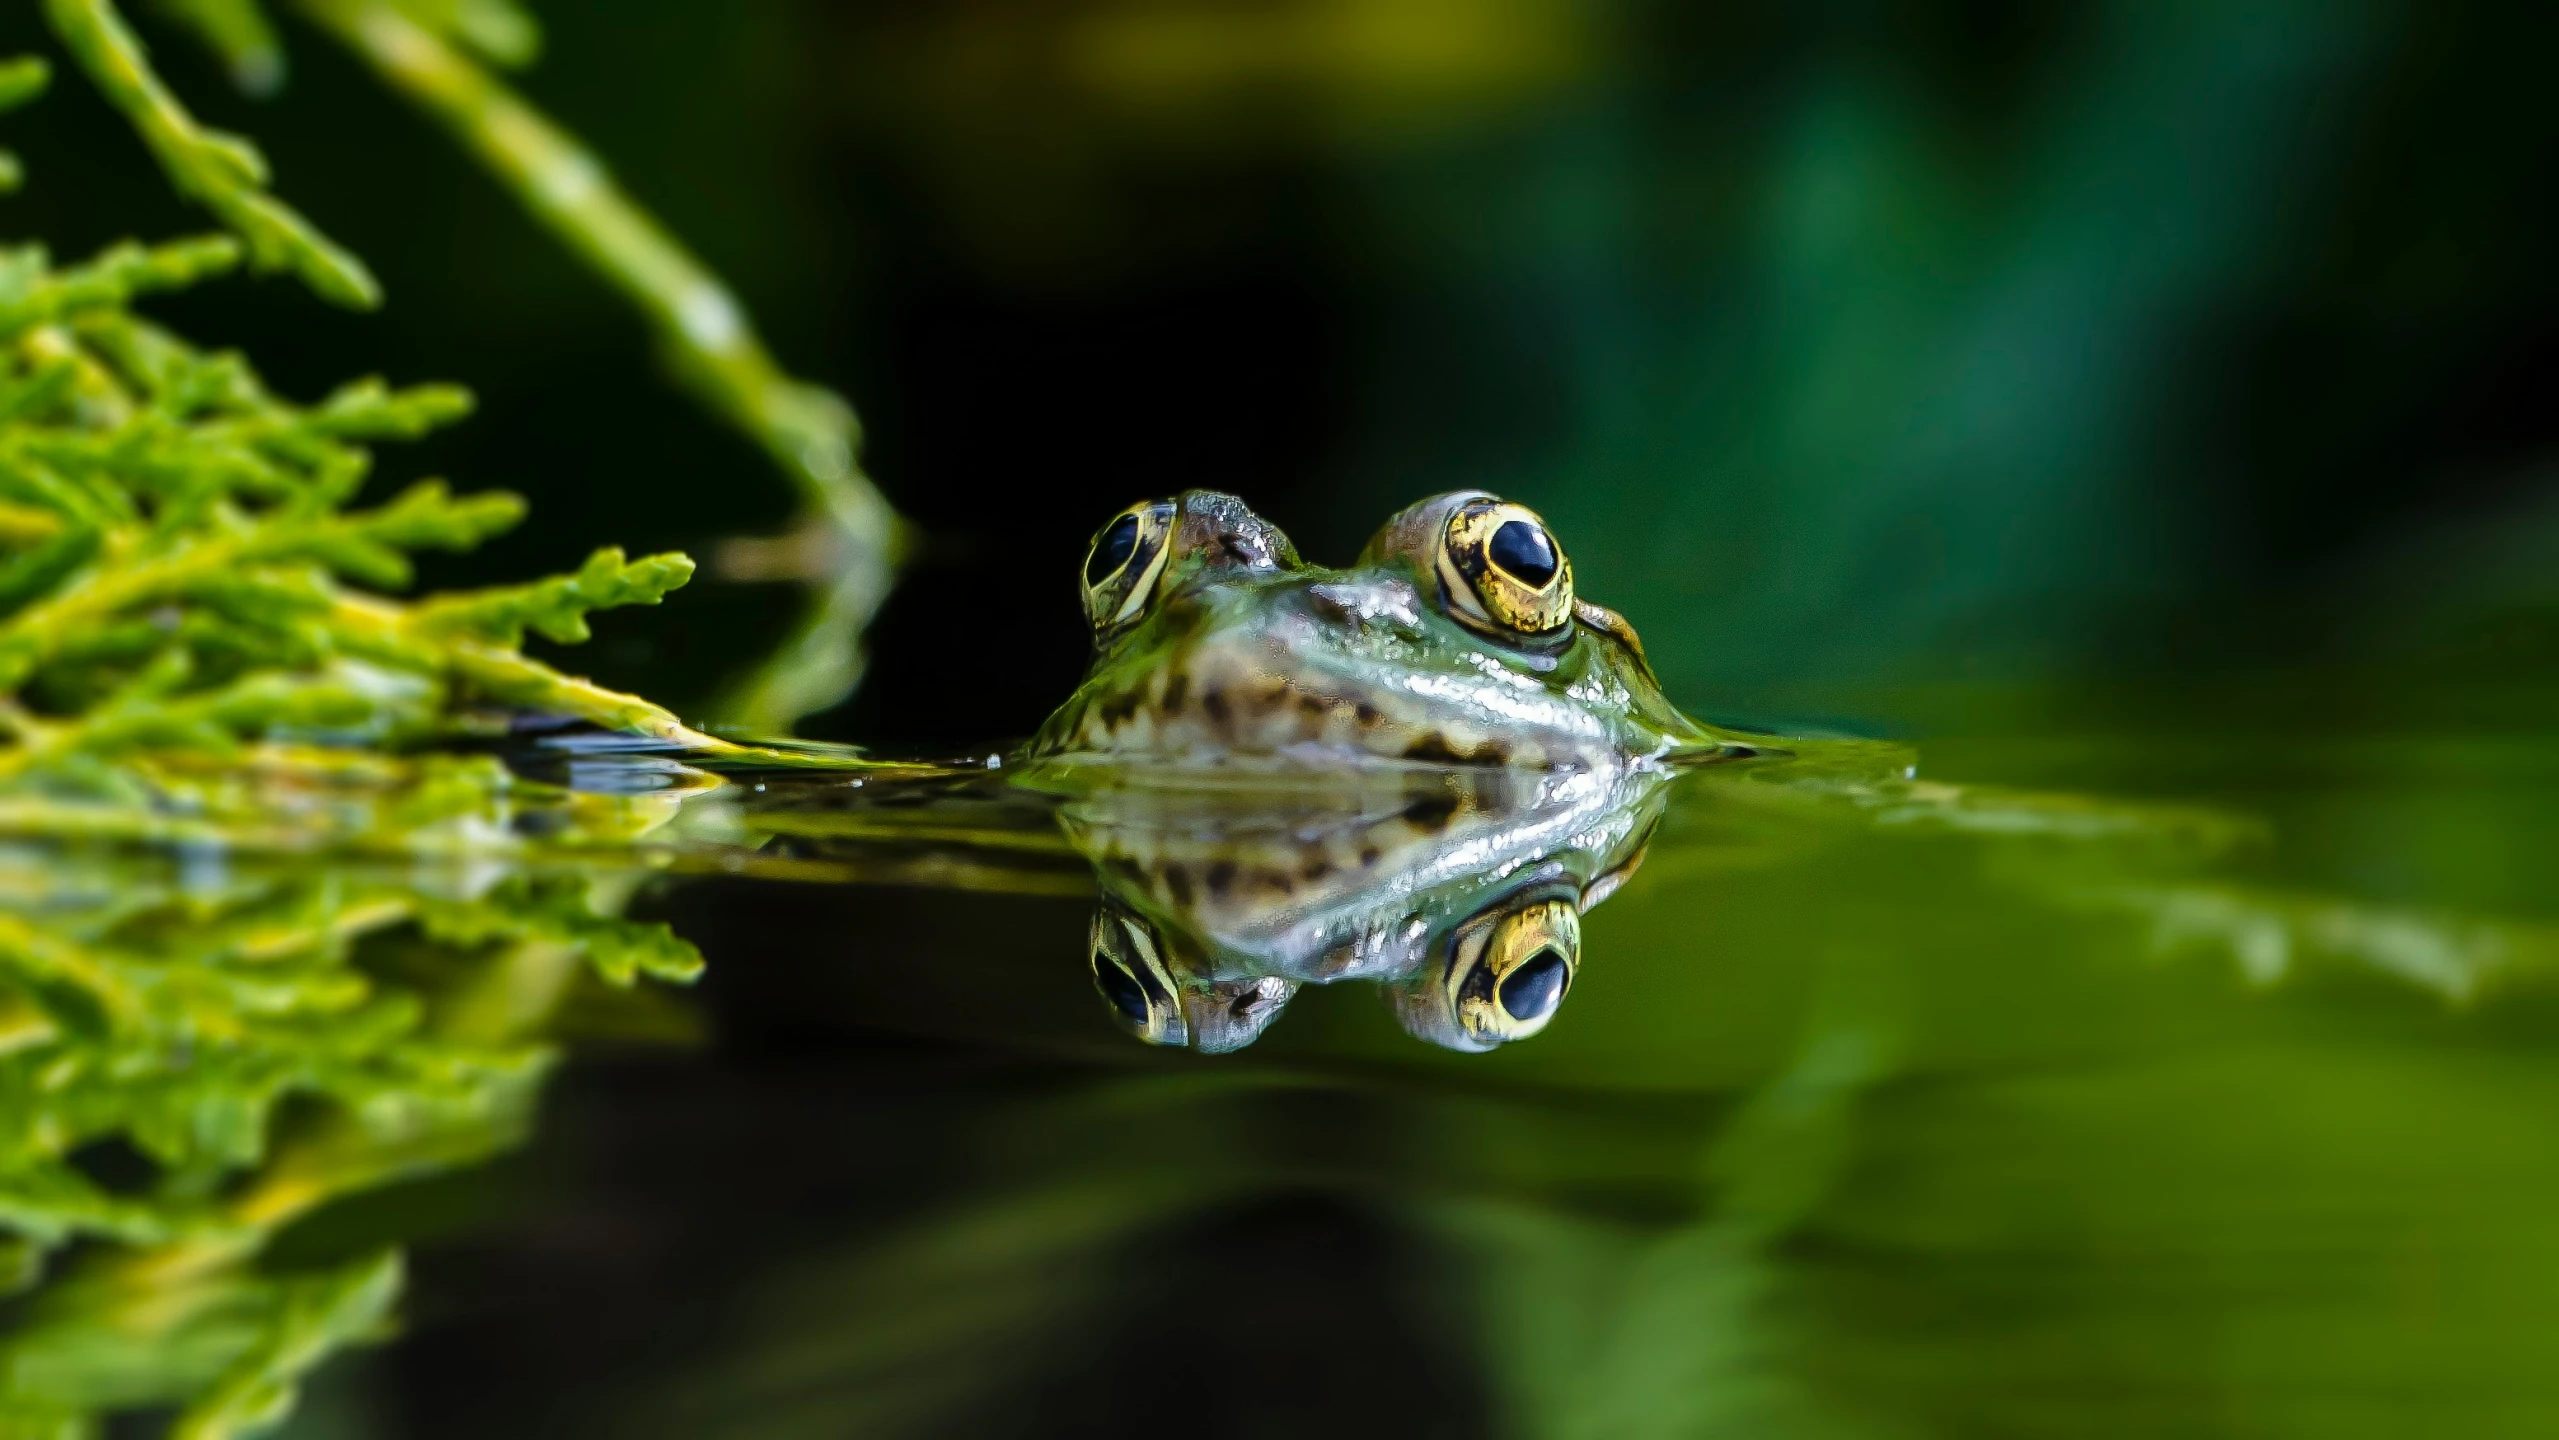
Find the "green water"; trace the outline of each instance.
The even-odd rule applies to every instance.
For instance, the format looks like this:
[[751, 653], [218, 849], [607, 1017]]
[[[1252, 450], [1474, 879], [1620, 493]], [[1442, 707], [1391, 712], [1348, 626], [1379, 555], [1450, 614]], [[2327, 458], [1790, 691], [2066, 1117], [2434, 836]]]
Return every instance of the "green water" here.
[[[2545, 1434], [2559, 1421], [2559, 1381], [2543, 1359], [2559, 1315], [2559, 1068], [2549, 1059], [2559, 942], [2548, 881], [2559, 749], [2535, 731], [2489, 726], [2282, 737], [2197, 723], [2171, 732], [1990, 733], [1923, 746], [1919, 781], [1861, 767], [1745, 766], [1680, 779], [1642, 869], [1587, 920], [1580, 975], [1548, 1030], [1484, 1056], [1443, 1052], [1405, 1034], [1366, 984], [1309, 985], [1252, 1047], [1222, 1057], [1146, 1048], [1118, 1031], [1085, 966], [1090, 887], [1027, 806], [870, 849], [691, 838], [646, 865], [518, 875], [18, 854], [9, 872], [13, 954], [65, 935], [157, 951], [160, 984], [191, 984], [182, 932], [357, 912], [399, 895], [431, 923], [383, 929], [349, 953], [370, 994], [225, 1044], [98, 1088], [83, 1125], [204, 1125], [221, 1107], [171, 1099], [220, 1054], [397, 1117], [356, 1147], [322, 1105], [283, 1104], [270, 1140], [188, 1173], [93, 1143], [73, 1159], [127, 1227], [56, 1248], [5, 1313], [0, 1395], [28, 1419], [114, 1412], [137, 1435], [220, 1389], [302, 1392], [283, 1434], [1911, 1436]], [[173, 1241], [190, 1210], [285, 1192], [293, 1175], [325, 1176], [326, 1199], [235, 1245]], [[702, 950], [696, 986], [607, 984], [578, 951], [649, 965], [656, 921]], [[6, 1055], [22, 1099], [79, 1037], [36, 1035], [21, 1003]], [[389, 1049], [325, 1039], [384, 1005], [417, 1007]], [[538, 944], [506, 950], [489, 915], [539, 913]], [[14, 1169], [13, 1225], [55, 1202]], [[254, 945], [202, 966], [239, 983]], [[312, 1055], [389, 1058], [351, 1077]], [[238, 990], [232, 1014], [291, 1005]]]

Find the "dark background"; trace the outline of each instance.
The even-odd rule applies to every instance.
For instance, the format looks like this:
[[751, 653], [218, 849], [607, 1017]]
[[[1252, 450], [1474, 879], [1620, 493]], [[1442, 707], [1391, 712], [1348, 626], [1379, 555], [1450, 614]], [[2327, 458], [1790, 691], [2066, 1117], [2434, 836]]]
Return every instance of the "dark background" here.
[[[1344, 560], [1378, 519], [1422, 493], [1484, 484], [1543, 508], [1573, 549], [1584, 588], [1637, 620], [1679, 700], [1706, 713], [1945, 732], [2060, 711], [2136, 725], [2164, 702], [2389, 713], [2450, 675], [2549, 673], [2554, 602], [2559, 112], [2537, 101], [2559, 26], [2548, 6], [2468, 4], [1589, 4], [1574, 0], [974, 0], [957, 4], [552, 0], [545, 57], [520, 81], [738, 288], [784, 363], [851, 396], [868, 424], [867, 466], [927, 543], [879, 626], [870, 684], [814, 734], [950, 746], [1027, 732], [1082, 663], [1070, 578], [1092, 526], [1128, 499], [1197, 484], [1238, 490], [1321, 559]], [[694, 549], [782, 524], [788, 496], [760, 456], [661, 381], [637, 321], [446, 140], [313, 31], [291, 32], [292, 80], [272, 103], [234, 97], [209, 59], [143, 14], [146, 36], [189, 103], [269, 150], [281, 192], [377, 268], [391, 301], [378, 315], [332, 312], [283, 279], [229, 283], [155, 307], [197, 338], [241, 345], [283, 389], [308, 396], [356, 373], [465, 381], [484, 403], [469, 425], [384, 463], [385, 484], [427, 471], [530, 495], [534, 521], [432, 581], [494, 580], [572, 563], [595, 543]], [[86, 85], [69, 77], [8, 127], [33, 176], [5, 222], [72, 257], [114, 238], [201, 229]], [[660, 612], [613, 616], [577, 665], [680, 706], [694, 705], [792, 613], [789, 591], [703, 579]], [[0, 23], [11, 47], [45, 48], [24, 6]], [[2281, 673], [2277, 700], [2237, 700], [2243, 677]]]

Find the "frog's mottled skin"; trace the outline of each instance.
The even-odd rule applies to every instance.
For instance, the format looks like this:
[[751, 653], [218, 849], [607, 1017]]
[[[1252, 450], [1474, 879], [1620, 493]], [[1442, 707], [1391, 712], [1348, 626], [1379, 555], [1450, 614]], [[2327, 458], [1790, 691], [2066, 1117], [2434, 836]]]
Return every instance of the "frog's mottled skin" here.
[[1395, 517], [1348, 570], [1308, 565], [1281, 533], [1230, 495], [1194, 490], [1179, 497], [1161, 585], [1141, 620], [1103, 641], [1084, 682], [1038, 733], [1025, 758], [1055, 764], [1256, 770], [1321, 768], [1396, 762], [1590, 771], [1751, 753], [1683, 716], [1664, 698], [1623, 619], [1585, 601], [1561, 634], [1512, 644], [1454, 620], [1430, 556], [1453, 505], [1475, 498], [1474, 491], [1433, 498]]

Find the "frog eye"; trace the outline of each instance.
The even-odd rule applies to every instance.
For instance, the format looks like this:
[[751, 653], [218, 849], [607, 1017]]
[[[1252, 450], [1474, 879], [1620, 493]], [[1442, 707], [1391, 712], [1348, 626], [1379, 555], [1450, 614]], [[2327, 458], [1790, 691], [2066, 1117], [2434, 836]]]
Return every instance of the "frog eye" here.
[[1452, 615], [1470, 627], [1495, 634], [1545, 636], [1561, 631], [1573, 619], [1574, 601], [1570, 562], [1540, 517], [1524, 506], [1483, 497], [1466, 501], [1452, 512], [1440, 542], [1435, 565]]
[[1183, 1045], [1189, 1038], [1176, 986], [1150, 927], [1143, 921], [1112, 906], [1096, 910], [1089, 934], [1089, 958], [1094, 983], [1122, 1026], [1142, 1040], [1155, 1045]]
[[1094, 537], [1084, 567], [1082, 593], [1088, 620], [1097, 635], [1107, 635], [1142, 616], [1154, 593], [1169, 554], [1169, 540], [1177, 512], [1174, 502], [1159, 500], [1135, 504], [1115, 516]]
[[1457, 1027], [1471, 1042], [1486, 1047], [1531, 1036], [1542, 1030], [1558, 1010], [1577, 972], [1580, 949], [1580, 915], [1572, 901], [1555, 899], [1527, 905], [1456, 937], [1444, 984]]

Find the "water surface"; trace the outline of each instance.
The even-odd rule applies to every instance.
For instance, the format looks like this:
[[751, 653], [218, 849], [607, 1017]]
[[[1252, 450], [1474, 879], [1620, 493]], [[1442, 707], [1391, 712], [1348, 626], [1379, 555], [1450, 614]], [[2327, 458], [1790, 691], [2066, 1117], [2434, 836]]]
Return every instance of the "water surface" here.
[[[1095, 992], [1086, 951], [1095, 880], [1044, 807], [1021, 798], [888, 806], [778, 778], [639, 872], [577, 882], [701, 947], [699, 983], [615, 988], [572, 966], [492, 1030], [524, 1043], [525, 1119], [294, 1216], [255, 1259], [257, 1277], [327, 1276], [394, 1248], [406, 1270], [378, 1323], [324, 1345], [288, 1435], [2133, 1435], [2546, 1434], [2559, 1419], [2559, 1381], [2541, 1359], [2559, 1316], [2559, 1068], [2548, 1060], [2559, 936], [2545, 879], [2559, 750], [2529, 732], [2289, 739], [2204, 729], [2136, 737], [2025, 735], [1924, 749], [1915, 780], [1878, 750], [1693, 773], [1669, 788], [1642, 867], [1585, 920], [1580, 973], [1544, 1033], [1476, 1055], [1415, 1039], [1367, 983], [1305, 984], [1250, 1046], [1222, 1056], [1138, 1044]], [[146, 1427], [188, 1396], [105, 1370], [177, 1365], [64, 1300], [113, 1248], [73, 1249], [9, 1311], [11, 1385], [101, 1394]], [[19, 919], [76, 908], [67, 860], [20, 856]], [[358, 959], [386, 995], [411, 987], [452, 1015], [452, 977], [403, 969], [393, 946]], [[491, 882], [412, 871], [369, 882], [451, 897]], [[175, 867], [171, 894], [238, 883]]]

